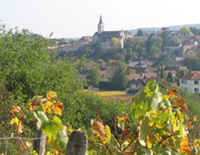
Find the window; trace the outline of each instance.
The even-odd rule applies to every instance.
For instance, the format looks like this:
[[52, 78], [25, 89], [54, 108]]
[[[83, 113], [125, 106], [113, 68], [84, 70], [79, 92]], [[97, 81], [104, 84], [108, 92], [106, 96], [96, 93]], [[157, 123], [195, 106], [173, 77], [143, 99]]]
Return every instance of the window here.
[[187, 80], [183, 80], [182, 78], [181, 83], [183, 84], [187, 84]]
[[194, 84], [197, 85], [199, 84], [199, 81], [194, 81]]
[[199, 88], [194, 88], [195, 93], [199, 93]]

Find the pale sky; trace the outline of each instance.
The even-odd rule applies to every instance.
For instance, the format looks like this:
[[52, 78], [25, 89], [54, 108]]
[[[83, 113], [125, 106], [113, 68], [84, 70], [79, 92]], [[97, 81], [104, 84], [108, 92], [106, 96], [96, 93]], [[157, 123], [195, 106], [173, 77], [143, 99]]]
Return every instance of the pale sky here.
[[188, 1], [180, 0], [0, 0], [0, 20], [10, 28], [18, 27], [20, 29], [25, 28], [30, 30], [31, 32], [43, 35], [44, 37], [48, 37], [53, 32], [52, 38], [68, 38], [79, 37], [88, 35], [92, 36], [97, 30], [97, 25], [99, 21], [100, 14], [102, 15], [102, 19], [105, 26], [105, 31], [126, 30], [148, 27], [161, 27], [174, 25], [193, 24], [200, 23], [199, 8], [200, 4], [200, 0], [192, 0]]

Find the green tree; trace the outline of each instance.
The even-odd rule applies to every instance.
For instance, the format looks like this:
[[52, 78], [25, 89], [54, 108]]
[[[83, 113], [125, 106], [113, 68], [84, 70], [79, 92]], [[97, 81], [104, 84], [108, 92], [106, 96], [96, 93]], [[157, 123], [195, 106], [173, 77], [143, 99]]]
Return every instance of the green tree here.
[[180, 75], [180, 77], [184, 76], [184, 72], [185, 71], [181, 70]]
[[200, 29], [198, 29], [195, 27], [191, 27], [189, 28], [191, 32], [195, 35], [199, 35], [200, 33]]
[[125, 56], [123, 54], [119, 53], [116, 55], [115, 55], [114, 59], [117, 60], [119, 60], [123, 62], [125, 61]]
[[198, 57], [188, 56], [184, 58], [183, 64], [191, 71], [194, 70], [192, 71], [199, 70], [200, 70], [200, 65], [199, 58]]
[[86, 77], [87, 81], [88, 84], [94, 86], [94, 87], [98, 87], [100, 79], [100, 71], [98, 67], [93, 67], [89, 69]]
[[160, 49], [161, 49], [163, 40], [161, 37], [149, 37], [146, 42], [146, 46], [148, 51], [150, 51], [152, 47], [156, 47]]
[[167, 76], [167, 79], [171, 82], [173, 82], [173, 80], [171, 72], [169, 72]]
[[113, 37], [114, 38], [111, 38], [110, 42], [111, 48], [115, 47], [119, 47], [119, 40], [117, 38]]
[[112, 88], [115, 90], [124, 90], [126, 87], [128, 83], [128, 79], [126, 75], [126, 65], [120, 61], [117, 61], [117, 69], [116, 69], [113, 77], [111, 81]]
[[185, 27], [183, 27], [180, 29], [180, 33], [183, 34], [189, 34], [191, 32], [189, 28]]
[[[128, 53], [126, 56], [126, 61], [130, 60], [132, 58], [137, 58], [138, 56], [143, 57], [147, 57], [148, 55], [146, 51], [145, 43], [140, 37], [134, 36], [133, 38], [129, 38], [125, 40], [124, 47], [125, 48], [127, 49]], [[132, 52], [134, 51], [135, 53]]]

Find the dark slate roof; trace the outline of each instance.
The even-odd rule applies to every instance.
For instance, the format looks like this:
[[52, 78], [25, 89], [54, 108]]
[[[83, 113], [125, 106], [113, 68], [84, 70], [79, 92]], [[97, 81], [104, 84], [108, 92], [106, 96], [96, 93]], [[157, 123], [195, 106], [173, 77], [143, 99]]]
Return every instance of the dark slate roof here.
[[180, 79], [193, 80], [200, 80], [200, 72], [199, 71], [195, 71], [195, 72], [188, 75], [187, 75], [180, 77]]
[[143, 79], [132, 79], [134, 80], [130, 81], [129, 80], [128, 87], [131, 87], [131, 84], [138, 85], [140, 84], [145, 85], [145, 83]]
[[102, 21], [102, 16], [100, 15], [99, 25], [100, 24], [104, 23]]
[[103, 32], [99, 34], [97, 31], [96, 33], [94, 34], [98, 36], [98, 40], [101, 42], [104, 42], [108, 39], [109, 40], [114, 37], [117, 38], [121, 37], [120, 36], [121, 31], [103, 31]]

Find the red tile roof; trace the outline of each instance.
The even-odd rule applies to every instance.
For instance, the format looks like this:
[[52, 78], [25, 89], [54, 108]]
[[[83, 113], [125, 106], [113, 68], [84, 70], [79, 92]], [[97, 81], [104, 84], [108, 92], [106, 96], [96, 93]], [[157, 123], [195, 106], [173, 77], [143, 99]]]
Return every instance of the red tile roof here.
[[200, 36], [196, 35], [196, 38], [199, 39], [200, 39]]
[[61, 47], [72, 46], [72, 44], [62, 44]]
[[180, 79], [193, 80], [200, 80], [200, 72], [198, 71], [196, 71], [192, 73], [191, 74], [180, 77]]

